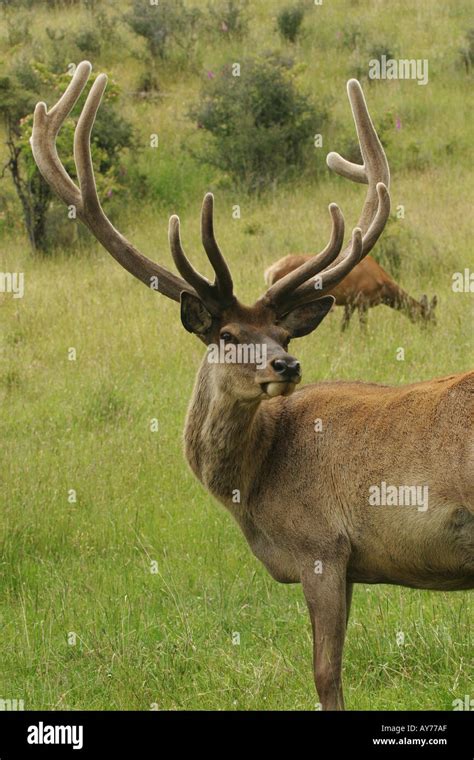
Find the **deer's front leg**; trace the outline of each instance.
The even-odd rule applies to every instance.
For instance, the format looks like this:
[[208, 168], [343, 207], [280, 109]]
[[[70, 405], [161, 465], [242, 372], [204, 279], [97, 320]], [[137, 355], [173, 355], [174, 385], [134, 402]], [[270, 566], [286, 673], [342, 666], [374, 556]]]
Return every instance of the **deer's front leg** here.
[[359, 316], [359, 321], [360, 327], [363, 331], [367, 331], [368, 319], [368, 313], [369, 307], [367, 303], [363, 302], [364, 303], [359, 304], [358, 308]]
[[345, 566], [337, 567], [331, 566], [323, 561], [320, 574], [308, 569], [302, 576], [302, 584], [309, 611], [312, 626], [313, 636], [314, 679], [323, 710], [344, 710], [341, 673], [347, 614]]
[[343, 319], [341, 325], [341, 331], [345, 331], [348, 327], [350, 322], [351, 317], [356, 307], [352, 302], [344, 304], [344, 314]]
[[346, 630], [348, 625], [349, 621], [351, 607], [353, 592], [353, 583], [347, 581], [346, 584]]

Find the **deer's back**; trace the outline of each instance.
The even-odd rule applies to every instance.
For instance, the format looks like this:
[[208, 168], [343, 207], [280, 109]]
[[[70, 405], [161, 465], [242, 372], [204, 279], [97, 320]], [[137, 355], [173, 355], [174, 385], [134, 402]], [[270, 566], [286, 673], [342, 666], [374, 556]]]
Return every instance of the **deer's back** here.
[[[316, 454], [318, 464], [324, 468], [343, 467], [352, 474], [354, 485], [392, 473], [415, 474], [426, 477], [441, 492], [449, 484], [458, 497], [474, 506], [474, 493], [472, 476], [474, 465], [474, 371], [400, 387], [356, 382], [329, 382], [306, 386], [286, 400], [285, 418], [291, 418], [296, 430], [304, 431], [305, 446]], [[321, 432], [317, 432], [314, 421], [321, 419]]]
[[[328, 292], [336, 298], [336, 305], [343, 305], [347, 303], [362, 301], [374, 304], [382, 301], [386, 290], [390, 290], [395, 284], [387, 272], [368, 254], [353, 270], [351, 270], [341, 282]], [[311, 255], [288, 255], [270, 266], [265, 272], [265, 280], [269, 286], [310, 259]]]

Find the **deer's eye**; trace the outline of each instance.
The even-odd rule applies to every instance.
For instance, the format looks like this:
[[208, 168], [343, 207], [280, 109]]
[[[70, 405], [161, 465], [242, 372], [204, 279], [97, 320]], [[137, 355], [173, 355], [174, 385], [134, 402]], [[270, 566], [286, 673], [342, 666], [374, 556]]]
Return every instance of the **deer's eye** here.
[[224, 341], [226, 343], [236, 343], [237, 341], [235, 337], [230, 333], [226, 331], [225, 331], [220, 334], [220, 339]]

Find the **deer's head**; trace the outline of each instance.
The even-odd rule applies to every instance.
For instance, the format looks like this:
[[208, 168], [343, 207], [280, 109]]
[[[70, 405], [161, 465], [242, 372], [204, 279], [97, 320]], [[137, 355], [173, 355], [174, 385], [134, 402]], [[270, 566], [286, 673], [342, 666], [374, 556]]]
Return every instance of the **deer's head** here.
[[[301, 368], [296, 358], [287, 351], [290, 340], [309, 334], [319, 325], [332, 306], [335, 298], [326, 294], [373, 248], [385, 225], [390, 211], [389, 170], [384, 152], [371, 121], [360, 85], [355, 79], [348, 82], [348, 93], [359, 138], [363, 165], [352, 164], [336, 153], [329, 153], [327, 164], [342, 176], [369, 186], [358, 225], [353, 230], [351, 239], [344, 249], [344, 219], [336, 203], [329, 206], [332, 224], [330, 241], [324, 250], [271, 286], [253, 306], [244, 306], [234, 295], [231, 274], [214, 236], [213, 219], [213, 195], [207, 194], [204, 199], [201, 218], [202, 243], [216, 276], [213, 283], [196, 271], [186, 255], [181, 244], [179, 217], [172, 216], [168, 227], [171, 251], [179, 276], [141, 254], [114, 227], [104, 213], [97, 195], [90, 151], [90, 135], [107, 81], [103, 73], [94, 81], [77, 124], [74, 141], [74, 151], [79, 187], [69, 177], [58, 157], [55, 144], [58, 131], [78, 99], [90, 75], [91, 65], [86, 61], [78, 65], [72, 81], [58, 103], [48, 112], [44, 103], [37, 104], [31, 143], [35, 160], [43, 176], [60, 198], [76, 208], [76, 213], [101, 243], [122, 266], [149, 287], [180, 303], [182, 324], [207, 345], [209, 361], [215, 363], [215, 380], [232, 395], [246, 399], [262, 399], [291, 393], [301, 378]], [[209, 357], [213, 350], [215, 362]]]
[[420, 300], [421, 311], [421, 315], [423, 322], [432, 325], [436, 325], [436, 315], [435, 311], [438, 301], [438, 299], [436, 295], [433, 296], [431, 300], [429, 300], [427, 295], [423, 294]]

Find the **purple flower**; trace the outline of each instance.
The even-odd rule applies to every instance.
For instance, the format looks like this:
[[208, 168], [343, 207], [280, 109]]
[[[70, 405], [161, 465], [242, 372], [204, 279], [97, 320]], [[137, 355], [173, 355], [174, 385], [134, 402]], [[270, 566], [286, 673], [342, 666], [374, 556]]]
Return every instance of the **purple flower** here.
[[401, 126], [401, 121], [399, 117], [397, 117], [396, 120], [396, 129], [399, 130], [401, 129], [402, 125]]
[[213, 79], [215, 76], [213, 72], [212, 71], [208, 71], [207, 74], [207, 78], [209, 79]]

